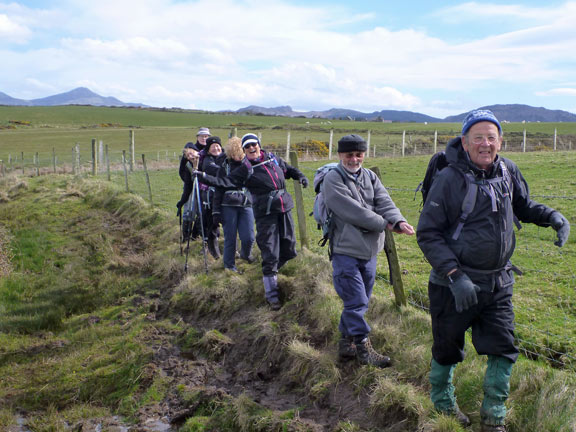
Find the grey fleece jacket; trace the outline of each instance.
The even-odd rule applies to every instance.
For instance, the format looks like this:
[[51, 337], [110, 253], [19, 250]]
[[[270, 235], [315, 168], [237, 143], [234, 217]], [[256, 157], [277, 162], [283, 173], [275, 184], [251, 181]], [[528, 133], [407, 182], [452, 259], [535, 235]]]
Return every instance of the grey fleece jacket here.
[[[338, 167], [339, 172], [335, 169], [327, 173], [324, 179], [323, 186], [324, 199], [327, 207], [333, 212], [334, 230], [331, 242], [333, 253], [348, 255], [360, 259], [368, 260], [377, 255], [384, 248], [385, 232], [388, 222], [395, 226], [400, 222], [406, 221], [377, 176], [372, 172], [363, 168], [357, 177], [348, 173], [340, 163]], [[340, 173], [344, 173], [346, 180], [345, 184]]]

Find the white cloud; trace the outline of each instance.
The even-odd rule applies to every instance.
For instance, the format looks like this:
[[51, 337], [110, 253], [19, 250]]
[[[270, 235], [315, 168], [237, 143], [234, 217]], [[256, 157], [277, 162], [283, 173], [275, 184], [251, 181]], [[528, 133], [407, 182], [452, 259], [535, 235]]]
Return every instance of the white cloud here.
[[21, 43], [25, 43], [30, 36], [31, 32], [27, 27], [20, 24], [15, 21], [10, 17], [4, 14], [0, 14], [0, 41], [9, 42], [20, 44]]
[[556, 89], [551, 89], [546, 91], [536, 92], [536, 95], [541, 96], [557, 96], [555, 95], [565, 96], [576, 97], [576, 88], [554, 88]]
[[[22, 33], [11, 41], [30, 41], [13, 50], [4, 46], [0, 54], [4, 68], [0, 69], [0, 82], [8, 87], [0, 89], [16, 97], [31, 88], [55, 88], [65, 91], [80, 83], [100, 93], [151, 105], [192, 107], [211, 109], [237, 108], [251, 104], [271, 106], [290, 104], [296, 109], [324, 109], [336, 106], [367, 110], [395, 109], [439, 111], [451, 106], [446, 101], [463, 98], [486, 98], [492, 89], [517, 89], [518, 94], [544, 94], [546, 89], [563, 87], [573, 76], [573, 67], [559, 67], [576, 63], [575, 2], [568, 2], [554, 8], [470, 3], [441, 10], [441, 17], [453, 17], [463, 23], [469, 19], [491, 31], [479, 37], [467, 32], [465, 40], [451, 40], [431, 35], [424, 28], [392, 30], [383, 26], [366, 26], [372, 16], [339, 6], [330, 7], [298, 6], [279, 0], [199, 0], [195, 1], [139, 0], [87, 2], [83, 0], [65, 0], [59, 9], [41, 10], [0, 3], [0, 38]], [[515, 22], [513, 26], [491, 24], [496, 18]], [[423, 99], [421, 92], [431, 93]]]

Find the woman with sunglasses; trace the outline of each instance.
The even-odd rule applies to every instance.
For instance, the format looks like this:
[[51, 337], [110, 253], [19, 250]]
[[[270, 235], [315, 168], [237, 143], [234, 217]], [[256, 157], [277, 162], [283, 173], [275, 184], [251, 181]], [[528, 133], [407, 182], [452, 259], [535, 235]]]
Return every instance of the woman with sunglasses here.
[[289, 260], [296, 256], [296, 239], [293, 219], [291, 213], [294, 206], [293, 199], [286, 189], [286, 179], [293, 179], [300, 182], [305, 189], [309, 182], [302, 172], [286, 163], [283, 159], [262, 149], [258, 136], [249, 132], [242, 137], [242, 146], [245, 156], [241, 165], [224, 178], [217, 178], [202, 172], [196, 173], [204, 183], [216, 186], [232, 188], [246, 187], [252, 196], [252, 206], [256, 224], [256, 242], [261, 252], [263, 277], [266, 299], [272, 310], [279, 310], [281, 305], [277, 281], [278, 270]]

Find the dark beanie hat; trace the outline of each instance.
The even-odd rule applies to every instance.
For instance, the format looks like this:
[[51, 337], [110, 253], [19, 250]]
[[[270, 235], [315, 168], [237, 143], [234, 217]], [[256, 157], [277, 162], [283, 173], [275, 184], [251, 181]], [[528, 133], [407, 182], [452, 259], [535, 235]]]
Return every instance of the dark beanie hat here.
[[340, 153], [354, 152], [359, 151], [363, 152], [367, 151], [367, 144], [365, 140], [359, 135], [354, 134], [350, 134], [343, 137], [338, 141], [338, 147], [337, 152]]
[[221, 145], [221, 141], [220, 137], [216, 136], [210, 136], [206, 141], [206, 145], [205, 149], [208, 154], [211, 145], [215, 143], [217, 143], [220, 145]]

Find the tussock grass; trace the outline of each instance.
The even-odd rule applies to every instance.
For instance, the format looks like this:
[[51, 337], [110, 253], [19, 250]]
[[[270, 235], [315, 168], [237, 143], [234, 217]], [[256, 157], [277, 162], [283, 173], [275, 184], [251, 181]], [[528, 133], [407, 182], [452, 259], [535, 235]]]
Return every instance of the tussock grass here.
[[287, 373], [289, 377], [300, 385], [306, 388], [307, 392], [313, 400], [320, 400], [327, 395], [328, 391], [339, 383], [341, 376], [340, 371], [334, 361], [333, 355], [329, 352], [318, 350], [303, 341], [293, 340], [288, 345], [288, 352], [291, 356], [290, 369]]
[[408, 422], [414, 426], [427, 416], [431, 409], [431, 403], [427, 397], [418, 389], [409, 384], [400, 382], [389, 376], [382, 376], [377, 379], [370, 396], [370, 410], [374, 415], [379, 417], [383, 423], [387, 421], [389, 417], [396, 417]]

